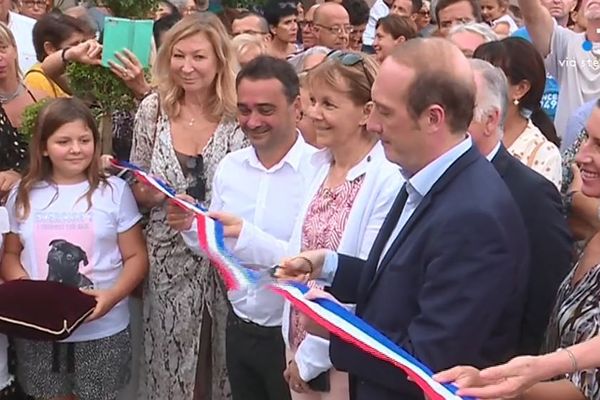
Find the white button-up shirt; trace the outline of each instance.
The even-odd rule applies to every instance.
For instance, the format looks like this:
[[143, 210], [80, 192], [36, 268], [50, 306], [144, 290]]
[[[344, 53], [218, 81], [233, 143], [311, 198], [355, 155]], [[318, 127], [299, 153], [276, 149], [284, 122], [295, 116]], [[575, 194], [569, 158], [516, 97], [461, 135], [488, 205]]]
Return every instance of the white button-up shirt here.
[[[280, 240], [286, 241], [290, 239], [295, 222], [302, 205], [305, 194], [314, 177], [316, 170], [310, 163], [311, 156], [318, 150], [303, 141], [302, 135], [298, 133], [297, 141], [281, 161], [269, 169], [265, 168], [257, 157], [253, 146], [229, 154], [220, 162], [214, 177], [210, 211], [222, 211], [236, 215], [267, 233]], [[283, 309], [283, 298], [259, 285], [246, 289], [228, 292], [229, 299], [237, 316], [262, 326], [280, 326]], [[199, 252], [196, 223], [191, 230], [183, 233], [184, 238], [189, 247]], [[255, 269], [263, 269], [271, 265], [245, 265]], [[230, 249], [234, 249], [233, 240], [225, 240]]]

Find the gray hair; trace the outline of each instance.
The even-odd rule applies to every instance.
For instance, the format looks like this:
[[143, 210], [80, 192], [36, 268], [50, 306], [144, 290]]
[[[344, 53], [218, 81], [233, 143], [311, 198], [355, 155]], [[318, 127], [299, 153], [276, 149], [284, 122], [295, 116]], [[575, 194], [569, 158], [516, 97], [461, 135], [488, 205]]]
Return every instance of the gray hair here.
[[486, 44], [487, 43], [499, 40], [498, 36], [491, 28], [491, 27], [484, 23], [477, 23], [471, 22], [464, 24], [460, 24], [453, 26], [449, 32], [448, 37], [452, 35], [457, 33], [461, 33], [465, 32], [477, 34], [483, 37]]
[[477, 89], [476, 102], [473, 119], [479, 122], [483, 122], [488, 113], [494, 110], [498, 110], [500, 115], [498, 130], [498, 135], [500, 139], [502, 138], [508, 107], [509, 98], [508, 97], [508, 81], [503, 71], [486, 61], [478, 59], [469, 59], [473, 71], [479, 73], [483, 82], [483, 87]]

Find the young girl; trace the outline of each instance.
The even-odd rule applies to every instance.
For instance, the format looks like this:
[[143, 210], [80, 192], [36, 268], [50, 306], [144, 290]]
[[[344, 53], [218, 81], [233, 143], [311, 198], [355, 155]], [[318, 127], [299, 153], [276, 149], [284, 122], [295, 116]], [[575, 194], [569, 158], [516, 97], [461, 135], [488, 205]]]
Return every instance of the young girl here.
[[146, 249], [141, 227], [138, 223], [141, 218], [131, 191], [124, 181], [113, 177], [105, 178], [99, 168], [99, 133], [90, 112], [81, 101], [71, 98], [61, 98], [51, 102], [40, 112], [31, 145], [29, 169], [15, 189], [10, 194], [7, 204], [11, 232], [6, 236], [5, 251], [0, 270], [4, 280], [25, 279], [58, 281], [77, 287], [96, 298], [97, 305], [91, 316], [66, 341], [58, 343], [15, 340], [17, 359], [17, 376], [27, 394], [38, 399], [62, 399], [73, 394], [82, 400], [113, 400], [129, 378], [130, 344], [127, 296], [143, 280], [148, 268]]
[[508, 0], [481, 0], [481, 11], [483, 19], [491, 26], [501, 39], [508, 36], [512, 35], [518, 28], [517, 24], [508, 11]]

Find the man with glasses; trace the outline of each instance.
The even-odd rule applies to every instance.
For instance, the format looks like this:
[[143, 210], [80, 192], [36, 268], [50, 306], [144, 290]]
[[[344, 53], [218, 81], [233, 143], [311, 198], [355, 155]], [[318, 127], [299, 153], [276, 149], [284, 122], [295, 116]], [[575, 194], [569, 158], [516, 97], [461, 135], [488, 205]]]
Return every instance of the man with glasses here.
[[243, 34], [249, 34], [263, 37], [266, 40], [269, 34], [269, 28], [266, 19], [260, 15], [249, 11], [245, 11], [233, 19], [231, 27], [233, 37]]
[[320, 5], [315, 12], [313, 29], [316, 45], [323, 46], [332, 49], [341, 50], [346, 49], [349, 43], [349, 36], [352, 30], [350, 23], [350, 18], [348, 13], [342, 5], [333, 2], [329, 2]]
[[[310, 160], [317, 150], [305, 142], [295, 125], [301, 114], [298, 76], [286, 61], [268, 56], [260, 56], [243, 67], [236, 80], [237, 93], [238, 121], [251, 146], [227, 155], [220, 163], [214, 176], [210, 216], [220, 220], [225, 224], [225, 235], [230, 228], [253, 233], [249, 236], [270, 235], [283, 242], [289, 241], [297, 217], [303, 204], [302, 200], [317, 171]], [[228, 296], [232, 306], [227, 325], [226, 338], [227, 365], [233, 400], [291, 400], [290, 391], [283, 374], [286, 367], [284, 342], [281, 332], [283, 309], [283, 299], [270, 291], [261, 283], [246, 289], [228, 292]], [[196, 227], [191, 215], [177, 206], [168, 205], [167, 221], [173, 229], [181, 230], [187, 245], [199, 252]], [[252, 242], [237, 240], [227, 244], [235, 256], [243, 260], [243, 251], [252, 251]], [[249, 267], [265, 272], [270, 265], [254, 265]]]
[[21, 14], [37, 20], [38, 20], [47, 13], [48, 9], [48, 4], [46, 0], [21, 0], [19, 4], [19, 9]]

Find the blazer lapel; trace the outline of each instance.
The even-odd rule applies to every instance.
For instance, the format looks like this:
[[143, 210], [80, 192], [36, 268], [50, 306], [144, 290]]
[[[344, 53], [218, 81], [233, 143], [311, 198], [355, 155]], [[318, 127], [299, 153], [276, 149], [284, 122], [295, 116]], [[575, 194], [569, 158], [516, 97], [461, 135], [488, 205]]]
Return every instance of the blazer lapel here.
[[407, 237], [408, 234], [414, 229], [416, 224], [423, 216], [425, 212], [430, 206], [432, 201], [437, 193], [442, 190], [450, 182], [465, 168], [469, 165], [482, 157], [477, 148], [473, 145], [469, 150], [456, 160], [434, 184], [430, 190], [422, 200], [386, 253], [379, 264], [380, 254], [376, 255], [372, 253], [369, 255], [368, 264], [370, 268], [375, 268], [375, 272], [372, 279], [367, 282], [367, 288], [364, 294], [365, 301], [373, 289], [382, 273]]

